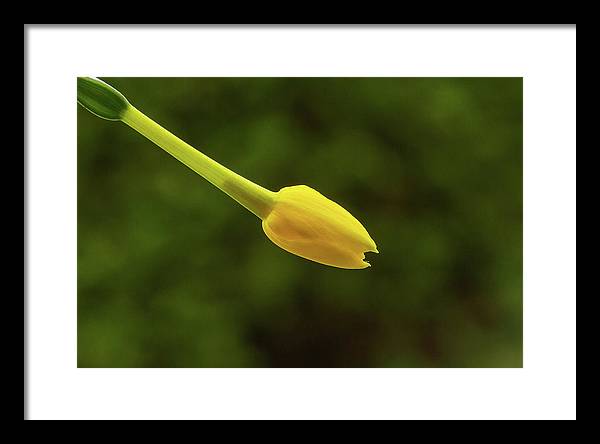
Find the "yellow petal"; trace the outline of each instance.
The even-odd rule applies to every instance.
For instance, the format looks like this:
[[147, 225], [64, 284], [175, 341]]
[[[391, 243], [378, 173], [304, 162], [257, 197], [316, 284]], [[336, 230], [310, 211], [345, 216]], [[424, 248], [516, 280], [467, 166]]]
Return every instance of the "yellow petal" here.
[[311, 188], [303, 185], [282, 188], [275, 196], [275, 202], [271, 211], [262, 223], [263, 229], [270, 240], [286, 251], [316, 262], [336, 267], [350, 269], [361, 269], [371, 266], [364, 259], [364, 252], [378, 252], [375, 243], [361, 223], [342, 207]]

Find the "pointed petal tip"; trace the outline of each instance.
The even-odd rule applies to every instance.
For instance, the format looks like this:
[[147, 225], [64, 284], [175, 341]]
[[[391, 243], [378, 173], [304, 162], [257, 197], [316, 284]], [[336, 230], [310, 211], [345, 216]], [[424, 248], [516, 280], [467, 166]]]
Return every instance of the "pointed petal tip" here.
[[371, 264], [366, 260], [365, 259], [365, 253], [373, 252], [375, 253], [379, 253], [379, 252], [376, 246], [374, 246], [370, 249], [365, 251], [362, 255], [362, 261], [361, 261], [363, 266], [360, 268], [367, 268], [371, 267]]

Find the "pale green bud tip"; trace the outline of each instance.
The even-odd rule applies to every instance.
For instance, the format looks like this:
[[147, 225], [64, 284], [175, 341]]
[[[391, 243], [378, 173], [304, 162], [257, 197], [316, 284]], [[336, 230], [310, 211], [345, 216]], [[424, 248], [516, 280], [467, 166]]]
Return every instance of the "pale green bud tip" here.
[[126, 98], [118, 91], [111, 86], [96, 78], [90, 77], [77, 77], [77, 99], [79, 104], [94, 114], [102, 118], [115, 121], [121, 119], [124, 113], [130, 106]]

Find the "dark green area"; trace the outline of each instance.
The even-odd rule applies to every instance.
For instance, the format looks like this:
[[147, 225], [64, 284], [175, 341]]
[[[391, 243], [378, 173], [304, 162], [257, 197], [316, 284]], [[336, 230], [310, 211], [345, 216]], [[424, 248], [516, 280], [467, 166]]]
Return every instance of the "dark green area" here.
[[132, 104], [179, 137], [240, 174], [270, 189], [305, 183], [342, 205], [364, 224], [382, 252], [368, 257], [373, 267], [352, 272], [323, 266], [287, 253], [270, 242], [262, 231], [259, 219], [124, 124], [102, 120], [78, 106], [78, 366], [89, 367], [521, 367], [522, 358], [522, 79], [516, 78], [102, 78], [124, 94]]
[[129, 108], [129, 104], [124, 96], [112, 87], [98, 79], [87, 77], [79, 77], [77, 80], [77, 99], [78, 103], [91, 112], [99, 117], [109, 120], [117, 121], [121, 119], [125, 111]]

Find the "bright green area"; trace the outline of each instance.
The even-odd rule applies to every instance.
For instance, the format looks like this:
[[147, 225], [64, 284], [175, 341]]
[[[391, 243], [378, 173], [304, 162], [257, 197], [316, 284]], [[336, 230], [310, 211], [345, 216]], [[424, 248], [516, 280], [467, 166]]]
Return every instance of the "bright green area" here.
[[272, 190], [295, 184], [307, 184], [344, 206], [364, 224], [382, 252], [368, 257], [373, 267], [357, 271], [340, 270], [301, 259], [274, 246], [261, 231], [260, 220], [155, 145], [120, 122], [103, 121], [77, 105], [78, 140], [78, 366], [84, 367], [522, 367], [522, 79], [396, 79], [102, 78], [124, 94], [133, 105], [185, 141], [236, 172]]

